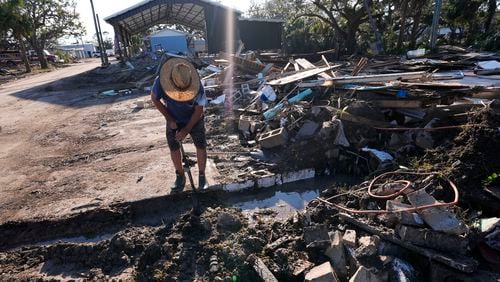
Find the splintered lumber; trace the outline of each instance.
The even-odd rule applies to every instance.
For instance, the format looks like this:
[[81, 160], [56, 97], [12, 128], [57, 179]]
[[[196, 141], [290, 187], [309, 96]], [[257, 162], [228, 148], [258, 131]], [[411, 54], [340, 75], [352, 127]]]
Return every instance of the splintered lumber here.
[[[295, 62], [299, 64], [299, 65], [305, 69], [316, 69], [317, 67], [306, 59], [300, 58], [299, 59], [295, 59]], [[325, 79], [329, 79], [332, 78], [332, 77], [325, 73], [324, 73], [317, 74]], [[328, 67], [331, 67], [329, 66], [331, 65], [327, 64]]]
[[419, 100], [412, 100], [404, 99], [406, 100], [400, 99], [402, 100], [374, 100], [370, 102], [381, 108], [422, 108], [423, 104], [423, 102]]
[[267, 282], [279, 282], [276, 278], [261, 259], [257, 257], [253, 257], [254, 262], [253, 263], [253, 267], [254, 269], [262, 280], [262, 281]]
[[371, 75], [355, 76], [344, 76], [327, 79], [323, 81], [311, 81], [300, 83], [299, 86], [304, 88], [311, 87], [330, 87], [338, 84], [357, 83], [383, 82], [388, 82], [398, 80], [410, 80], [421, 79], [428, 72], [423, 71], [419, 72], [396, 73], [386, 74]]
[[279, 79], [273, 80], [267, 83], [269, 85], [276, 86], [280, 86], [295, 82], [312, 76], [318, 75], [324, 72], [341, 66], [342, 65], [336, 65], [334, 66], [312, 69], [299, 72]]
[[339, 213], [340, 217], [347, 222], [365, 231], [378, 236], [382, 239], [390, 242], [435, 261], [439, 262], [463, 272], [470, 273], [474, 272], [477, 268], [478, 262], [471, 258], [462, 256], [454, 255], [453, 256], [429, 249], [416, 246], [399, 239], [392, 235], [357, 219], [347, 214]]
[[[258, 62], [253, 61], [236, 56], [224, 52], [220, 52], [220, 56], [224, 58], [231, 59], [238, 69], [252, 74], [257, 74], [263, 71], [266, 67], [266, 65]], [[275, 67], [271, 67], [268, 71], [268, 73], [281, 72], [281, 70]]]

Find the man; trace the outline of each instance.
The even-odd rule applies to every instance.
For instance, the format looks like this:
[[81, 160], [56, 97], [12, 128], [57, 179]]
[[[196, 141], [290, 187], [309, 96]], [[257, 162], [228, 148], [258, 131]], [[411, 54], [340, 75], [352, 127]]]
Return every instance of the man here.
[[160, 71], [160, 76], [155, 79], [151, 94], [151, 98], [156, 108], [162, 113], [166, 120], [166, 136], [171, 155], [172, 160], [176, 170], [176, 180], [174, 184], [171, 188], [172, 192], [182, 191], [186, 183], [186, 179], [182, 163], [182, 159], [180, 147], [182, 142], [189, 133], [196, 147], [198, 169], [199, 167], [199, 189], [206, 189], [208, 185], [205, 175], [205, 170], [207, 157], [206, 146], [206, 142], [203, 112], [207, 102], [205, 92], [200, 80], [198, 73], [192, 64], [186, 60], [178, 58], [171, 58], [164, 63]]

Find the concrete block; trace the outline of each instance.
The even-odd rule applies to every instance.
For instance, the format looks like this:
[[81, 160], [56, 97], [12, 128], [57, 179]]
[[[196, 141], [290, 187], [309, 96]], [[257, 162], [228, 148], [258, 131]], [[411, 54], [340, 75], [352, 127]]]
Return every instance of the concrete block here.
[[330, 246], [326, 249], [325, 254], [329, 258], [332, 265], [337, 272], [340, 276], [347, 277], [347, 265], [342, 237], [340, 231], [334, 231], [331, 237], [331, 242]]
[[251, 125], [253, 121], [248, 117], [246, 116], [240, 116], [238, 123], [238, 129], [243, 132], [246, 133], [246, 132], [250, 132]]
[[267, 148], [267, 149], [285, 145], [288, 139], [288, 135], [285, 129], [283, 128], [277, 128], [279, 129], [272, 130], [261, 135], [258, 140], [261, 145], [262, 148]]
[[283, 173], [282, 178], [282, 183], [284, 184], [298, 181], [303, 180], [314, 178], [315, 174], [315, 170], [316, 169], [312, 168], [311, 169], [307, 169], [291, 172], [287, 172]]
[[356, 248], [357, 237], [356, 236], [356, 232], [355, 230], [347, 229], [344, 234], [343, 237], [343, 244], [349, 246], [353, 248]]
[[306, 120], [300, 129], [297, 134], [297, 138], [308, 138], [313, 136], [319, 127], [320, 126], [319, 124], [315, 122], [310, 120]]
[[350, 278], [349, 282], [383, 282], [388, 281], [388, 277], [386, 272], [385, 275], [381, 273], [382, 274], [375, 273], [375, 271], [369, 269], [363, 266], [360, 266], [354, 275]]
[[267, 171], [268, 170], [259, 170], [257, 171], [253, 171], [251, 172], [252, 176], [257, 177], [255, 180], [256, 182], [256, 186], [259, 188], [265, 188], [274, 186], [279, 184], [281, 177], [281, 175], [276, 175]]
[[355, 253], [356, 257], [367, 257], [377, 255], [378, 251], [378, 247], [380, 242], [380, 238], [378, 236], [374, 235], [372, 236], [366, 236], [362, 237], [358, 240], [359, 246], [356, 250]]
[[[454, 214], [443, 208], [431, 208], [427, 209], [418, 211], [418, 213], [429, 226], [434, 230], [443, 232], [449, 234], [461, 235], [467, 231], [467, 229], [457, 218]], [[414, 206], [419, 206], [428, 205], [436, 203], [438, 201], [424, 190], [419, 190], [414, 192], [407, 195], [409, 202]]]
[[[393, 217], [398, 223], [406, 225], [419, 226], [423, 226], [424, 222], [422, 218], [416, 213], [404, 212], [400, 212], [398, 213], [391, 214], [387, 215], [392, 219]], [[386, 210], [390, 211], [394, 211], [408, 208], [412, 208], [412, 206], [410, 205], [404, 204], [397, 201], [391, 200], [390, 200], [386, 202]]]
[[253, 180], [247, 180], [245, 181], [226, 184], [223, 186], [223, 190], [226, 191], [230, 192], [239, 191], [251, 188], [255, 186], [255, 181]]
[[440, 232], [435, 231], [428, 229], [417, 228], [403, 225], [398, 227], [397, 232], [400, 237], [403, 241], [411, 243], [416, 245], [433, 249], [452, 253], [456, 253], [464, 255], [468, 250], [468, 240], [462, 237], [455, 235], [451, 235]]
[[304, 240], [308, 248], [325, 248], [329, 246], [330, 244], [330, 239], [326, 225], [317, 225], [313, 226], [309, 226], [304, 228]]
[[337, 276], [330, 263], [331, 262], [326, 262], [322, 264], [311, 269], [305, 276], [305, 281], [312, 282], [335, 282], [339, 281], [338, 277]]

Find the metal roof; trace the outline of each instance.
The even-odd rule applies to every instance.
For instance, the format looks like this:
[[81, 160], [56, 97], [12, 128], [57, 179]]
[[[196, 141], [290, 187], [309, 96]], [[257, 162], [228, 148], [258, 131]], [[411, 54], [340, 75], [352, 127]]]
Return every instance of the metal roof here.
[[212, 1], [204, 0], [146, 0], [105, 18], [105, 21], [114, 26], [120, 26], [132, 34], [138, 33], [158, 24], [181, 24], [199, 30], [205, 31], [205, 8], [210, 7], [216, 7], [231, 11], [237, 14], [242, 14], [238, 11], [233, 9]]

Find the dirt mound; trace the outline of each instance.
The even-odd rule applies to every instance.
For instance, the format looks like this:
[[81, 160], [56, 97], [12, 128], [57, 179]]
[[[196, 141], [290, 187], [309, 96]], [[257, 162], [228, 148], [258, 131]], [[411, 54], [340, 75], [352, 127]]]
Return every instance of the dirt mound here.
[[[433, 164], [434, 169], [443, 172], [455, 182], [459, 188], [462, 198], [462, 202], [466, 203], [470, 200], [474, 203], [480, 204], [480, 209], [486, 211], [490, 208], [494, 208], [492, 211], [500, 209], [497, 204], [487, 204], [492, 201], [484, 191], [485, 186], [485, 180], [494, 173], [500, 173], [500, 162], [498, 161], [500, 157], [500, 117], [494, 113], [491, 109], [486, 108], [479, 111], [470, 112], [468, 122], [465, 128], [453, 141], [427, 152], [420, 164], [428, 163]], [[491, 183], [488, 185], [495, 185], [495, 183]]]

